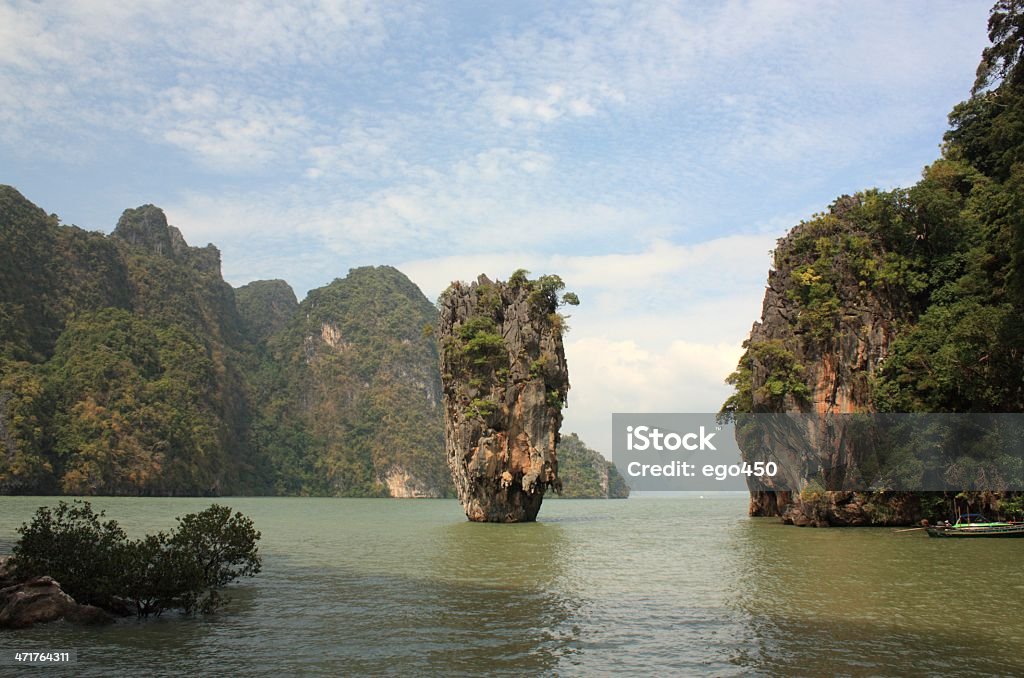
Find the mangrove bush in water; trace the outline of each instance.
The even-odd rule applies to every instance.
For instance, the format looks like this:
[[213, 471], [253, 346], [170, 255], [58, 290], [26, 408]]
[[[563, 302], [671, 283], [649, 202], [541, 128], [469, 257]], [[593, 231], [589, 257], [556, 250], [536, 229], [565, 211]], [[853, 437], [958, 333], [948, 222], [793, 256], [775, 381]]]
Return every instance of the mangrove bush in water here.
[[14, 574], [23, 579], [45, 575], [53, 577], [76, 601], [116, 610], [132, 605], [139, 616], [160, 615], [165, 609], [180, 609], [186, 613], [213, 612], [226, 601], [219, 590], [244, 576], [255, 576], [262, 567], [257, 545], [260, 535], [249, 518], [224, 506], [214, 505], [204, 511], [177, 518], [178, 524], [175, 529], [131, 540], [115, 520], [103, 520], [105, 513], [94, 511], [89, 502], [75, 500], [71, 505], [61, 500], [56, 508], [39, 507], [31, 522], [17, 529], [21, 536], [14, 548]]

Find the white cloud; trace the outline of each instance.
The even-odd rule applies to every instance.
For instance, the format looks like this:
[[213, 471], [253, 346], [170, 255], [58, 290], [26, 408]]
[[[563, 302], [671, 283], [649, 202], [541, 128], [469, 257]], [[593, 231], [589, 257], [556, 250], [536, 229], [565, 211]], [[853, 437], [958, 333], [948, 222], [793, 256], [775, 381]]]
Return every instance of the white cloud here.
[[[660, 2], [550, 7], [533, 16], [463, 40], [446, 52], [441, 46], [453, 16], [411, 4], [308, 0], [282, 5], [264, 0], [242, 0], [213, 12], [200, 1], [92, 2], [47, 3], [9, 2], [0, 6], [0, 60], [10, 71], [0, 76], [0, 118], [5, 139], [40, 145], [39, 128], [73, 133], [51, 149], [58, 154], [82, 137], [83, 126], [135, 134], [182, 151], [210, 170], [250, 173], [279, 162], [291, 181], [328, 178], [332, 173], [361, 180], [393, 181], [417, 165], [450, 160], [437, 146], [454, 142], [463, 158], [471, 148], [520, 147], [554, 127], [606, 125], [664, 117], [678, 133], [658, 141], [683, 163], [710, 165], [712, 171], [774, 172], [781, 163], [821, 167], [826, 159], [847, 163], [870, 129], [913, 130], [920, 117], [914, 89], [945, 81], [968, 53], [975, 60], [979, 45], [963, 38], [964, 16], [977, 17], [976, 34], [983, 37], [983, 10], [933, 2], [926, 13], [888, 3], [821, 3], [733, 1], [707, 8]], [[857, 98], [866, 88], [874, 92], [873, 118]], [[189, 97], [217, 96], [215, 112]], [[539, 144], [530, 148], [558, 162], [557, 154]], [[41, 79], [61, 86], [40, 88]], [[721, 102], [741, 100], [742, 109]]]
[[[230, 249], [234, 238], [301, 233], [341, 258], [396, 262], [423, 257], [437, 258], [455, 250], [480, 255], [499, 249], [503, 251], [548, 252], [587, 249], [613, 236], [626, 243], [642, 242], [660, 231], [659, 215], [650, 211], [656, 200], [647, 200], [645, 208], [591, 201], [584, 196], [571, 198], [558, 196], [558, 169], [552, 155], [527, 148], [493, 147], [456, 159], [447, 167], [435, 168], [410, 164], [385, 188], [364, 193], [347, 188], [333, 147], [314, 155], [323, 162], [305, 170], [306, 185], [289, 185], [261, 192], [193, 192], [167, 208], [189, 237], [189, 230]], [[248, 137], [222, 138], [215, 126], [210, 143], [211, 160], [227, 145], [247, 143]], [[252, 250], [248, 241], [238, 243], [240, 257]], [[267, 157], [254, 154], [254, 159], [267, 161]]]
[[360, 120], [350, 124], [327, 143], [310, 146], [305, 152], [311, 166], [307, 168], [307, 177], [318, 179], [324, 176], [337, 175], [354, 178], [390, 178], [404, 173], [399, 148], [408, 141], [408, 136], [397, 124], [386, 127], [370, 124]]
[[716, 412], [732, 390], [724, 382], [724, 378], [734, 370], [743, 349], [737, 344], [720, 344], [673, 341], [664, 349], [652, 349], [635, 340], [609, 340], [603, 337], [578, 338], [570, 334], [566, 349], [571, 385], [568, 408], [564, 412], [563, 430], [577, 432], [591, 445], [611, 457], [611, 416], [617, 412]]
[[[92, 127], [131, 138], [140, 131], [151, 139], [183, 150], [204, 165], [223, 171], [245, 170], [276, 157], [286, 145], [301, 146], [301, 137], [310, 133], [312, 117], [296, 97], [309, 91], [287, 74], [288, 69], [306, 69], [313, 76], [330, 69], [336, 76], [345, 65], [370, 56], [386, 43], [391, 27], [415, 20], [420, 9], [411, 2], [392, 8], [359, 0], [344, 1], [312, 0], [284, 5], [263, 0], [242, 0], [214, 9], [199, 1], [158, 0], [127, 2], [93, 0], [55, 3], [15, 2], [0, 4], [0, 62], [6, 71], [0, 78], [0, 119], [8, 124], [3, 136], [33, 150], [64, 151]], [[65, 132], [69, 137], [60, 144], [44, 144], [38, 130], [45, 129], [47, 138]]]
[[[387, 36], [389, 22], [400, 17], [382, 4], [362, 1], [308, 0], [284, 4], [260, 0], [236, 1], [212, 11], [207, 3], [187, 2], [183, 12], [179, 5], [166, 15], [165, 25], [187, 30], [176, 35], [182, 41], [175, 54], [186, 63], [257, 69], [268, 65], [293, 64], [335, 64], [336, 57], [355, 53], [381, 45]], [[410, 14], [416, 11], [415, 5], [409, 4], [405, 10]]]
[[794, 33], [814, 34], [807, 17], [818, 17], [830, 11], [810, 13], [803, 4], [790, 2], [733, 2], [698, 10], [684, 5], [659, 2], [638, 2], [627, 5], [602, 5], [552, 10], [537, 23], [549, 28], [535, 28], [499, 35], [479, 54], [463, 63], [460, 69], [464, 76], [461, 87], [475, 94], [480, 105], [501, 125], [509, 126], [518, 121], [548, 123], [567, 116], [591, 116], [600, 111], [611, 112], [628, 103], [647, 108], [667, 99], [698, 94], [686, 92], [747, 64], [759, 51], [794, 39]]
[[[518, 249], [400, 261], [397, 265], [431, 297], [435, 297], [454, 279], [474, 279], [480, 272], [502, 280], [517, 268], [525, 268], [537, 274], [558, 273], [570, 288], [593, 296], [591, 301], [599, 303], [599, 315], [610, 310], [619, 313], [628, 308], [638, 316], [652, 305], [714, 303], [737, 292], [762, 286], [770, 263], [769, 253], [779, 233], [756, 235], [732, 235], [690, 245], [678, 245], [659, 240], [646, 243], [636, 243], [637, 251], [627, 254], [572, 255], [556, 253], [545, 254], [522, 246]], [[685, 308], [677, 308], [676, 314], [685, 314]]]
[[[578, 91], [575, 96], [567, 96], [565, 86], [557, 82], [541, 87], [542, 91], [530, 96], [492, 91], [483, 97], [496, 122], [503, 127], [509, 127], [520, 121], [548, 123], [564, 116], [573, 117], [587, 117], [597, 113], [597, 109], [591, 100], [612, 100], [611, 91], [607, 86], [590, 92], [585, 88]], [[621, 101], [621, 96], [616, 99]]]
[[202, 164], [215, 169], [248, 172], [260, 168], [285, 154], [291, 155], [295, 147], [303, 142], [313, 126], [297, 101], [265, 99], [238, 91], [224, 92], [207, 85], [193, 89], [172, 87], [156, 96], [153, 108], [144, 114], [144, 129], [157, 138], [189, 153]]
[[54, 35], [47, 32], [46, 19], [40, 14], [31, 12], [12, 5], [4, 4], [0, 6], [0, 47], [0, 63], [6, 66], [31, 71], [38, 71], [40, 62], [55, 60], [64, 60], [66, 51], [61, 49]]
[[130, 3], [116, 0], [74, 0], [49, 4], [13, 1], [0, 8], [0, 61], [26, 68], [45, 68], [48, 62], [67, 63], [86, 70], [99, 63], [124, 67], [132, 55], [157, 56], [145, 50], [152, 49], [177, 66], [248, 68], [285, 64], [333, 63], [337, 55], [357, 53], [385, 42], [391, 22], [413, 19], [419, 10], [414, 4], [405, 4], [402, 13], [379, 4], [354, 0], [302, 0], [285, 5], [264, 0], [240, 0], [213, 10], [198, 0], [141, 0]]

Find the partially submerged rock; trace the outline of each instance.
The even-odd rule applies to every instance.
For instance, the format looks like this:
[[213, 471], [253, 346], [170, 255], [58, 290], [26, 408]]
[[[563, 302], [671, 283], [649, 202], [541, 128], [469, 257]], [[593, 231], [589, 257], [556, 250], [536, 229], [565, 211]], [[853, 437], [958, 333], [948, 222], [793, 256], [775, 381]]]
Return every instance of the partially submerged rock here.
[[93, 606], [77, 604], [75, 600], [61, 589], [59, 583], [49, 576], [41, 576], [0, 589], [0, 629], [18, 629], [28, 627], [34, 624], [51, 622], [63, 619], [73, 622], [93, 625], [111, 623], [114, 619], [104, 611]]
[[915, 524], [920, 521], [921, 509], [919, 496], [909, 492], [892, 492], [882, 499], [863, 492], [843, 491], [805, 492], [781, 511], [782, 522], [802, 527], [825, 527], [898, 526]]
[[[481, 522], [522, 522], [535, 520], [546, 489], [561, 490], [556, 453], [564, 403], [570, 386], [562, 341], [563, 318], [557, 311], [560, 301], [557, 294], [564, 286], [558, 276], [545, 276], [536, 281], [528, 281], [523, 272], [516, 272], [508, 282], [493, 282], [481, 275], [473, 284], [453, 283], [441, 297], [439, 327], [447, 460], [456, 489], [469, 520]], [[574, 295], [566, 294], [561, 302], [578, 303]]]

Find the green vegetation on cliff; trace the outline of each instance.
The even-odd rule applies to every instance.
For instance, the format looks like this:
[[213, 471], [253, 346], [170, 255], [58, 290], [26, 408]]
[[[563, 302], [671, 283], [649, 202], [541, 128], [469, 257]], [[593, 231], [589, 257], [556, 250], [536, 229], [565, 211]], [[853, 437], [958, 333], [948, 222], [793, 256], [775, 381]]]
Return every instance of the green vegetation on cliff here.
[[254, 281], [235, 290], [236, 303], [245, 334], [260, 346], [264, 346], [270, 338], [285, 327], [298, 310], [298, 301], [292, 288], [283, 280]]
[[[916, 412], [1021, 411], [1024, 407], [1024, 69], [1019, 62], [1024, 46], [1024, 2], [1004, 0], [994, 6], [989, 25], [993, 45], [985, 51], [973, 97], [953, 108], [941, 158], [925, 169], [922, 180], [910, 188], [887, 191], [871, 190], [837, 199], [829, 211], [795, 227], [775, 251], [775, 269], [789, 272], [786, 296], [798, 308], [791, 324], [801, 346], [783, 347], [801, 355], [817, 355], [834, 349], [841, 338], [843, 316], [881, 300], [896, 336], [883, 361], [871, 375], [864, 404], [879, 411]], [[729, 382], [738, 387], [725, 409], [751, 411], [757, 401], [769, 409], [781, 409], [782, 400], [755, 397], [754, 389], [764, 389], [769, 397], [799, 392], [792, 365], [778, 360], [756, 384], [748, 376], [767, 346], [751, 343]]]
[[[504, 338], [499, 328], [505, 317], [500, 286], [482, 277], [477, 283], [477, 305], [467, 319], [459, 324], [457, 331], [443, 340], [444, 361], [452, 374], [445, 375], [446, 379], [458, 375], [465, 388], [459, 395], [470, 400], [469, 413], [485, 419], [499, 407], [492, 391], [509, 381], [512, 376]], [[551, 274], [541, 276], [535, 280], [528, 279], [529, 271], [518, 269], [509, 276], [507, 288], [517, 293], [525, 291], [529, 318], [533, 320], [542, 319], [560, 334], [567, 332], [566, 319], [558, 310], [567, 305], [575, 306], [581, 302], [574, 292], [561, 293], [566, 285], [559, 276]], [[560, 371], [551, 356], [545, 354], [538, 357], [529, 364], [526, 377], [543, 379], [548, 403], [554, 407], [565, 406], [569, 386], [560, 377]], [[454, 291], [451, 287], [443, 293], [439, 303], [444, 306], [446, 297]]]
[[110, 237], [62, 225], [9, 187], [0, 187], [0, 432], [0, 492], [153, 495], [253, 493], [439, 496], [451, 492], [444, 461], [436, 346], [422, 329], [436, 319], [436, 309], [405, 276], [390, 267], [359, 269], [310, 295], [300, 306], [284, 281], [260, 281], [235, 291], [221, 279], [219, 254], [215, 247], [191, 248], [158, 208], [148, 205], [125, 211]]
[[200, 340], [177, 325], [165, 325], [132, 315], [121, 309], [112, 308], [76, 315], [62, 334], [46, 371], [55, 411], [52, 421], [53, 447], [63, 471], [59, 489], [66, 494], [200, 494], [214, 492], [225, 479], [230, 461], [224, 457], [230, 443], [223, 417], [218, 415], [217, 376], [214, 363]]
[[[190, 247], [157, 207], [146, 205], [125, 211], [111, 236], [62, 225], [8, 186], [0, 186], [0, 493], [154, 495], [281, 494], [368, 496], [449, 496], [454, 492], [445, 462], [438, 351], [431, 328], [437, 325], [438, 311], [409, 279], [391, 267], [365, 267], [310, 293], [301, 304], [284, 280], [256, 281], [233, 291], [221, 278], [219, 252], [212, 246]], [[466, 357], [479, 367], [490, 360], [502, 338], [480, 322], [462, 329]], [[551, 275], [530, 283], [523, 272], [520, 284], [529, 284], [534, 311], [557, 318], [561, 280]], [[553, 387], [550, 398], [560, 403], [566, 394]], [[535, 377], [546, 372], [544, 363], [530, 366]], [[480, 399], [480, 414], [495, 406]]]
[[247, 409], [240, 358], [245, 347], [234, 310], [232, 289], [221, 280], [216, 248], [190, 248], [157, 208], [146, 206], [125, 212], [111, 237], [60, 225], [9, 187], [0, 187], [0, 296], [0, 404], [0, 491], [135, 494], [197, 494], [256, 489], [256, 480], [245, 462]]

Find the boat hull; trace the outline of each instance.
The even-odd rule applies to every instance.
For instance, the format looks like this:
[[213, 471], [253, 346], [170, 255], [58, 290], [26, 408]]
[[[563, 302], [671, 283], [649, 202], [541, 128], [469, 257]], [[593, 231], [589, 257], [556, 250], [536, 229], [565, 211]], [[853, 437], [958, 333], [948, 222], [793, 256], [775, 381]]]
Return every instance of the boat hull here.
[[1024, 525], [1009, 525], [997, 527], [931, 527], [927, 529], [929, 537], [946, 538], [1024, 538]]

